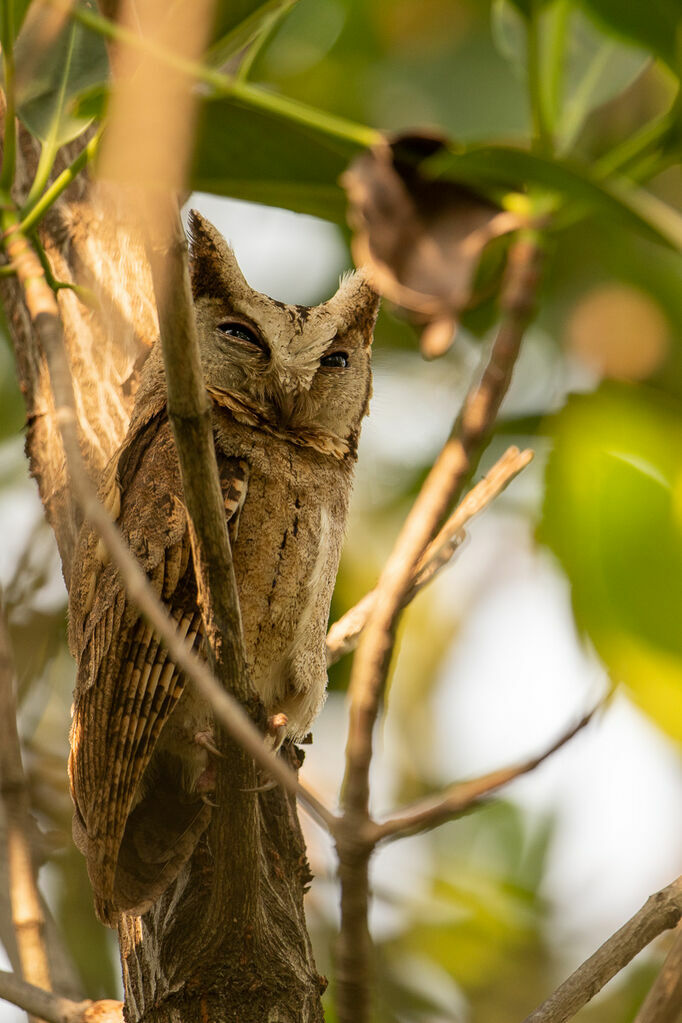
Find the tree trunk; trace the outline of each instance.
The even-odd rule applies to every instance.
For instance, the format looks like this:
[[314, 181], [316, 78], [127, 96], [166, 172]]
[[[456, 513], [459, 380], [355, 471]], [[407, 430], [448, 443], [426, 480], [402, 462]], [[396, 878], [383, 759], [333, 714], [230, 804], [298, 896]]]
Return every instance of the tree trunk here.
[[[132, 1021], [239, 1021], [243, 1023], [317, 1023], [323, 1019], [320, 997], [326, 983], [317, 974], [305, 923], [303, 895], [310, 876], [295, 803], [280, 788], [254, 793], [243, 793], [230, 779], [245, 774], [243, 751], [229, 745], [219, 771], [217, 803], [211, 824], [186, 869], [149, 912], [141, 917], [124, 917], [118, 929], [128, 1018]], [[120, 443], [127, 429], [141, 366], [158, 331], [149, 266], [139, 234], [129, 214], [125, 195], [81, 175], [41, 223], [39, 234], [56, 279], [84, 286], [96, 294], [97, 302], [91, 309], [70, 289], [59, 290], [59, 302], [76, 395], [82, 451], [94, 480]], [[44, 357], [34, 336], [19, 285], [11, 278], [0, 281], [0, 291], [15, 351], [18, 377], [27, 408], [26, 452], [59, 548], [65, 582], [69, 586], [80, 515], [71, 497]], [[21, 130], [15, 199], [19, 202], [28, 189], [37, 158], [36, 143]], [[85, 141], [81, 139], [65, 150], [57, 171], [71, 161]], [[257, 892], [254, 905], [244, 906], [244, 890]], [[243, 884], [247, 871], [258, 871], [256, 885]], [[299, 753], [288, 751], [297, 768]]]

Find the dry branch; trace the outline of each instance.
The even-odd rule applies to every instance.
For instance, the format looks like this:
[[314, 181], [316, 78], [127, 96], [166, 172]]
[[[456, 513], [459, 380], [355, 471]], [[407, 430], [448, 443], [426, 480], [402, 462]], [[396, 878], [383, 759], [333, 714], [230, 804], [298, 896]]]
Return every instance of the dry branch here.
[[355, 656], [350, 683], [350, 710], [345, 773], [342, 792], [343, 818], [336, 831], [341, 889], [341, 928], [337, 949], [338, 1010], [341, 1023], [366, 1023], [370, 1015], [371, 944], [367, 922], [369, 898], [368, 867], [372, 848], [369, 809], [369, 772], [372, 755], [372, 738], [394, 647], [397, 620], [421, 558], [446, 515], [449, 506], [458, 498], [471, 472], [475, 469], [508, 387], [526, 327], [533, 316], [542, 250], [531, 233], [519, 237], [510, 249], [506, 275], [501, 296], [502, 318], [487, 365], [479, 382], [470, 389], [449, 438], [426, 479], [379, 578], [373, 607]]
[[525, 1019], [522, 1023], [563, 1023], [570, 1019], [643, 949], [664, 931], [676, 926], [682, 917], [682, 875], [665, 888], [651, 896], [636, 914], [616, 932], [590, 957], [538, 1008]]
[[590, 722], [602, 703], [580, 718], [579, 722], [566, 731], [547, 749], [538, 755], [515, 765], [494, 771], [475, 779], [454, 784], [441, 793], [415, 803], [403, 809], [399, 816], [377, 824], [374, 833], [376, 842], [393, 839], [429, 830], [446, 821], [470, 811], [484, 799], [519, 777], [532, 771], [565, 745]]
[[33, 858], [29, 794], [22, 763], [20, 743], [17, 729], [14, 693], [15, 673], [4, 608], [0, 606], [0, 789], [4, 805], [10, 905], [12, 920], [22, 975], [26, 981], [48, 990], [51, 985], [50, 971], [45, 939], [45, 922], [42, 903], [37, 886]]
[[123, 1023], [122, 1002], [107, 999], [96, 1001], [86, 1000], [79, 1003], [60, 996], [21, 980], [12, 973], [0, 971], [0, 998], [20, 1007], [33, 1016], [44, 1020], [48, 1023]]
[[661, 969], [633, 1023], [678, 1023], [682, 1012], [682, 924], [678, 923], [672, 946]]
[[[515, 446], [511, 446], [480, 481], [469, 491], [429, 545], [416, 567], [402, 604], [404, 608], [447, 565], [462, 542], [464, 527], [477, 515], [487, 507], [532, 460], [533, 452], [528, 449], [520, 452]], [[327, 665], [332, 665], [356, 647], [361, 633], [375, 605], [377, 590], [372, 590], [330, 627], [327, 637]]]

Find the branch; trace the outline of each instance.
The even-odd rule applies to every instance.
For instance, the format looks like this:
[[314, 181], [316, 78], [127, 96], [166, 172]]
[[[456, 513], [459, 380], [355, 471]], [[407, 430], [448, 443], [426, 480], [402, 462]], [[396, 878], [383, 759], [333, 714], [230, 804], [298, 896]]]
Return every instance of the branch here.
[[9, 891], [12, 920], [22, 975], [28, 981], [48, 990], [51, 985], [50, 972], [45, 940], [45, 922], [34, 870], [31, 841], [29, 835], [31, 822], [28, 789], [22, 765], [20, 743], [17, 729], [14, 693], [15, 673], [4, 608], [0, 608], [0, 788], [5, 811]]
[[[212, 405], [205, 388], [187, 258], [187, 245], [175, 196], [146, 194], [151, 211], [148, 250], [158, 311], [167, 389], [167, 406], [178, 456], [185, 505], [187, 509], [199, 607], [207, 640], [209, 661], [217, 678], [254, 719], [264, 714], [247, 672], [240, 607], [214, 445]], [[212, 826], [216, 882], [209, 912], [218, 918], [203, 922], [207, 933], [214, 933], [224, 915], [225, 900], [220, 897], [219, 885], [230, 886], [229, 876], [239, 876], [239, 887], [231, 886], [230, 910], [235, 928], [238, 918], [251, 926], [259, 903], [259, 857], [255, 854], [259, 841], [259, 806], [252, 794], [258, 784], [254, 762], [241, 746], [217, 737], [223, 760], [218, 766], [218, 803], [229, 807], [229, 813], [213, 815]]]
[[643, 949], [664, 931], [676, 926], [682, 917], [682, 875], [665, 888], [650, 897], [638, 912], [616, 932], [562, 984], [545, 1002], [525, 1019], [522, 1023], [564, 1023], [571, 1018]]
[[0, 998], [18, 1006], [33, 1016], [51, 1023], [123, 1023], [122, 1002], [105, 999], [97, 1001], [86, 1000], [81, 1002], [76, 1002], [49, 992], [19, 979], [12, 973], [0, 971]]
[[149, 253], [158, 310], [168, 398], [167, 405], [179, 459], [184, 497], [191, 525], [192, 550], [198, 590], [198, 599], [210, 647], [219, 666], [218, 675], [243, 704], [254, 703], [255, 694], [247, 675], [239, 603], [216, 458], [212, 425], [212, 408], [204, 384], [187, 260], [187, 245], [175, 197], [156, 197], [154, 214], [151, 218]]
[[673, 944], [659, 973], [633, 1023], [678, 1023], [682, 1008], [682, 924], [678, 924]]
[[27, 240], [18, 229], [16, 214], [10, 215], [5, 209], [6, 250], [22, 282], [32, 323], [46, 357], [55, 401], [55, 418], [62, 437], [73, 491], [83, 513], [100, 535], [113, 562], [117, 567], [129, 598], [137, 607], [165, 644], [171, 657], [192, 681], [205, 699], [209, 701], [227, 732], [287, 791], [295, 795], [316, 819], [331, 831], [337, 820], [328, 809], [299, 783], [294, 772], [278, 757], [267, 749], [261, 735], [237, 701], [217, 683], [206, 664], [177, 633], [177, 628], [156, 596], [145, 574], [132, 554], [109, 515], [100, 502], [87, 474], [78, 442], [77, 421], [70, 370], [64, 347], [57, 303], [45, 282], [40, 262]]
[[566, 744], [591, 721], [597, 710], [605, 704], [601, 701], [541, 754], [515, 765], [497, 770], [472, 780], [454, 784], [440, 794], [419, 801], [403, 809], [399, 816], [377, 824], [374, 833], [376, 842], [394, 839], [429, 830], [448, 820], [468, 812], [485, 798], [517, 778], [532, 771]]
[[[532, 460], [534, 453], [529, 449], [520, 452], [512, 445], [482, 479], [470, 490], [430, 544], [417, 565], [401, 606], [405, 607], [447, 565], [462, 542], [464, 528], [471, 520], [488, 506]], [[327, 637], [327, 666], [332, 665], [356, 647], [360, 636], [375, 605], [377, 592], [374, 588], [330, 627]]]
[[351, 701], [346, 773], [344, 781], [344, 807], [366, 816], [369, 796], [368, 775], [372, 749], [372, 733], [384, 687], [394, 642], [394, 632], [402, 603], [409, 589], [414, 570], [450, 505], [460, 494], [467, 478], [479, 458], [509, 384], [524, 332], [532, 316], [538, 279], [539, 247], [526, 237], [516, 241], [509, 255], [509, 264], [502, 299], [504, 315], [482, 378], [469, 392], [451, 434], [424, 483], [382, 572], [376, 591], [375, 603], [354, 661], [350, 685]]
[[396, 623], [418, 565], [451, 504], [456, 501], [480, 457], [508, 387], [523, 335], [533, 315], [541, 252], [535, 237], [530, 231], [519, 237], [510, 249], [506, 275], [501, 296], [502, 318], [489, 360], [479, 383], [471, 388], [449, 438], [426, 479], [400, 533], [379, 580], [373, 608], [355, 656], [349, 689], [350, 707], [345, 776], [342, 791], [343, 819], [336, 832], [341, 888], [341, 922], [337, 958], [338, 1009], [341, 1023], [366, 1023], [370, 1016], [369, 975], [371, 951], [367, 919], [369, 897], [368, 862], [373, 847], [369, 811], [369, 771], [372, 754], [372, 735], [382, 699], [394, 645]]

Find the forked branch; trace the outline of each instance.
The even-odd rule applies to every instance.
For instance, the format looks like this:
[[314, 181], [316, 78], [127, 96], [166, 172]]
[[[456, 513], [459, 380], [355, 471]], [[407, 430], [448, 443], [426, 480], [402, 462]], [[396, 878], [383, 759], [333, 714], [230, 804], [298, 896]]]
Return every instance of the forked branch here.
[[355, 656], [350, 683], [350, 709], [345, 774], [342, 793], [343, 819], [336, 829], [342, 920], [337, 953], [338, 1012], [342, 1023], [366, 1023], [370, 1016], [371, 945], [367, 923], [369, 899], [368, 871], [371, 848], [372, 823], [369, 815], [369, 780], [373, 731], [380, 708], [394, 646], [397, 621], [420, 562], [453, 502], [458, 499], [484, 448], [509, 385], [524, 333], [534, 313], [541, 255], [538, 239], [530, 232], [519, 237], [511, 248], [501, 297], [502, 319], [481, 379], [470, 389], [450, 436], [425, 481], [382, 572], [375, 593], [374, 603]]

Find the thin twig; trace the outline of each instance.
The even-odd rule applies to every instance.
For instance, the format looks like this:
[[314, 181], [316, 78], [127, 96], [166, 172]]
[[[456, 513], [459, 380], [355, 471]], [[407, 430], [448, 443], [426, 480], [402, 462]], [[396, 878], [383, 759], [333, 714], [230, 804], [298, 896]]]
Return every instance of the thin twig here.
[[451, 505], [459, 497], [482, 452], [510, 382], [524, 333], [534, 311], [541, 251], [537, 238], [531, 231], [519, 237], [510, 250], [501, 298], [502, 320], [480, 382], [471, 388], [450, 436], [425, 481], [378, 581], [374, 605], [357, 650], [351, 675], [349, 725], [342, 799], [344, 817], [336, 835], [341, 889], [341, 926], [337, 954], [338, 1013], [342, 1023], [366, 1023], [370, 1015], [370, 982], [371, 946], [367, 924], [369, 893], [367, 874], [371, 843], [369, 839], [369, 771], [372, 755], [372, 739], [393, 651], [397, 621], [416, 568]]
[[55, 416], [63, 442], [73, 491], [84, 515], [98, 532], [119, 572], [128, 597], [137, 607], [165, 644], [171, 657], [188, 676], [211, 706], [228, 733], [287, 791], [295, 795], [314, 818], [332, 831], [337, 820], [330, 810], [299, 784], [295, 774], [282, 760], [267, 749], [261, 735], [237, 701], [217, 683], [205, 662], [192, 651], [187, 643], [177, 635], [177, 628], [156, 596], [147, 578], [100, 501], [88, 476], [79, 447], [73, 386], [63, 341], [61, 325], [56, 299], [45, 283], [40, 262], [26, 239], [18, 229], [18, 218], [5, 212], [6, 250], [22, 282], [30, 317], [46, 357], [55, 401]]
[[678, 1023], [682, 1012], [682, 923], [678, 923], [672, 946], [661, 969], [633, 1023]]
[[[167, 407], [178, 455], [184, 500], [188, 514], [197, 592], [211, 666], [217, 679], [255, 717], [263, 712], [247, 671], [240, 607], [214, 445], [212, 410], [204, 383], [187, 259], [187, 246], [175, 195], [147, 195], [149, 234], [148, 251], [158, 311], [167, 390]], [[230, 909], [235, 927], [252, 925], [259, 903], [259, 859], [255, 852], [259, 841], [259, 804], [251, 795], [258, 782], [254, 762], [239, 744], [217, 737], [223, 760], [217, 765], [218, 801], [229, 798], [230, 813], [213, 817], [215, 867], [219, 880], [230, 874], [240, 876], [240, 885], [232, 893]], [[215, 889], [209, 913], [224, 914], [224, 906]], [[204, 921], [207, 934], [213, 921]]]
[[147, 196], [147, 204], [154, 206], [148, 250], [158, 311], [166, 380], [168, 412], [178, 453], [184, 497], [191, 524], [192, 550], [201, 611], [209, 644], [222, 668], [219, 674], [226, 686], [244, 704], [254, 700], [254, 693], [247, 675], [239, 603], [213, 439], [211, 404], [204, 385], [187, 260], [187, 246], [175, 196]]
[[79, 1003], [44, 990], [20, 979], [10, 972], [0, 971], [0, 998], [25, 1010], [33, 1016], [38, 1017], [50, 1023], [123, 1023], [122, 1002], [106, 999], [96, 1001], [86, 1000]]
[[564, 1023], [571, 1018], [641, 951], [664, 931], [676, 926], [682, 917], [682, 875], [665, 888], [650, 897], [637, 913], [617, 931], [590, 957], [538, 1008], [524, 1019], [523, 1023]]
[[20, 743], [17, 730], [15, 697], [15, 672], [4, 610], [0, 605], [0, 787], [5, 813], [9, 891], [12, 920], [23, 979], [49, 991], [51, 984], [50, 971], [45, 939], [45, 922], [34, 869], [30, 833], [31, 822], [28, 789], [22, 763]]
[[565, 745], [591, 721], [596, 711], [603, 706], [602, 702], [582, 717], [579, 722], [566, 731], [546, 750], [534, 757], [506, 768], [502, 768], [472, 780], [454, 784], [440, 794], [419, 801], [403, 809], [398, 816], [377, 824], [374, 833], [376, 841], [390, 840], [431, 829], [448, 820], [468, 812], [485, 798], [517, 778], [532, 771]]
[[[534, 453], [529, 449], [520, 452], [517, 447], [511, 446], [480, 481], [469, 491], [429, 545], [416, 567], [402, 605], [404, 608], [448, 564], [462, 543], [464, 527], [477, 515], [487, 507], [531, 461]], [[375, 604], [377, 590], [372, 590], [330, 627], [326, 640], [328, 666], [333, 664], [356, 647], [362, 632]]]

